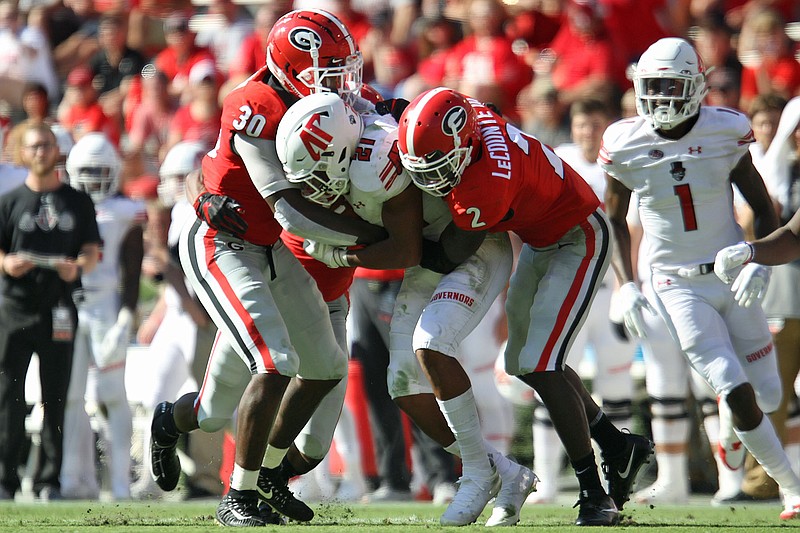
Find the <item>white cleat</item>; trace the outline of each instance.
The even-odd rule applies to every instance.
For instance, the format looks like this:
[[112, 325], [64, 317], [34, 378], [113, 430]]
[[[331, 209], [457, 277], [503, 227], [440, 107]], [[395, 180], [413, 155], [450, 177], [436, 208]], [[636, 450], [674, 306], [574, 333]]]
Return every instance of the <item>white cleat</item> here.
[[786, 494], [784, 497], [784, 510], [781, 512], [780, 517], [783, 520], [787, 520], [800, 518], [800, 496]]
[[688, 503], [688, 493], [666, 485], [660, 484], [656, 482], [648, 487], [637, 492], [633, 497], [633, 501], [639, 504], [643, 504], [680, 505]]
[[501, 479], [497, 473], [493, 471], [492, 478], [477, 480], [461, 476], [458, 489], [453, 500], [440, 518], [441, 525], [448, 526], [464, 526], [474, 523], [483, 511], [488, 502], [498, 494], [501, 486]]
[[729, 470], [734, 471], [740, 470], [743, 466], [745, 461], [746, 451], [745, 447], [740, 441], [736, 441], [725, 444], [721, 440], [718, 444], [718, 451], [720, 458], [723, 463]]
[[535, 491], [538, 479], [534, 472], [525, 466], [519, 465], [517, 471], [501, 478], [502, 484], [494, 504], [492, 515], [485, 524], [487, 527], [504, 526], [512, 526], [519, 522], [521, 509], [529, 494]]

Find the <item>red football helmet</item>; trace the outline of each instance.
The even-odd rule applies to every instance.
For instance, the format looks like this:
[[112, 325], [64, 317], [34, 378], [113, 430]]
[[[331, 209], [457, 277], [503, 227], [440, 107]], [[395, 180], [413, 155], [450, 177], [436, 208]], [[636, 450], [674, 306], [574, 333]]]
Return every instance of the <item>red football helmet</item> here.
[[351, 94], [357, 94], [361, 87], [363, 60], [354, 39], [345, 25], [332, 14], [318, 9], [294, 10], [281, 17], [274, 25], [269, 35], [266, 53], [266, 62], [270, 71], [286, 90], [298, 97], [303, 97], [316, 92], [337, 92], [343, 98]]
[[447, 88], [440, 87], [423, 93], [411, 102], [400, 118], [398, 136], [398, 146], [402, 163], [416, 185], [427, 193], [436, 196], [445, 196], [458, 184], [464, 171], [471, 161], [473, 151], [479, 141], [479, 132], [476, 113], [465, 97], [459, 93]]

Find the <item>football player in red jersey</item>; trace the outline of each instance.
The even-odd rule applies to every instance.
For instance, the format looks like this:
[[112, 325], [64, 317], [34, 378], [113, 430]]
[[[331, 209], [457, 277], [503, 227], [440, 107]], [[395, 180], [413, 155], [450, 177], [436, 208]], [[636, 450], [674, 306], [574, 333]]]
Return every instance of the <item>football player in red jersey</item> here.
[[[462, 229], [487, 232], [514, 231], [524, 242], [516, 270], [511, 279], [506, 306], [510, 333], [505, 354], [506, 371], [535, 389], [543, 399], [578, 477], [580, 488], [578, 525], [611, 525], [619, 522], [618, 510], [628, 498], [637, 472], [652, 452], [652, 443], [646, 438], [618, 431], [593, 400], [575, 371], [564, 363], [576, 332], [580, 328], [609, 263], [610, 228], [598, 200], [587, 183], [545, 145], [516, 128], [488, 107], [455, 91], [442, 87], [427, 91], [412, 101], [401, 117], [398, 142], [402, 163], [422, 191], [444, 198], [457, 225]], [[457, 363], [444, 356], [430, 376], [432, 382], [457, 379], [460, 374], [451, 367]], [[610, 488], [607, 495], [599, 478], [589, 436], [599, 443]]]
[[[184, 228], [178, 249], [188, 279], [220, 331], [200, 393], [191, 393], [174, 403], [164, 402], [157, 409], [152, 423], [151, 459], [152, 475], [162, 489], [173, 490], [181, 472], [175, 448], [179, 434], [199, 428], [209, 432], [219, 430], [229, 421], [238, 403], [236, 455], [230, 490], [218, 507], [216, 517], [224, 526], [263, 526], [266, 518], [258, 509], [260, 500], [291, 519], [309, 521], [314, 512], [292, 495], [279, 468], [290, 444], [321, 399], [347, 375], [347, 356], [335, 337], [328, 309], [316, 283], [280, 239], [282, 229], [315, 240], [361, 244], [383, 239], [385, 230], [353, 218], [343, 217], [303, 199], [298, 189], [286, 180], [275, 150], [275, 134], [279, 120], [294, 101], [315, 91], [336, 91], [345, 98], [356, 99], [361, 85], [362, 58], [348, 29], [328, 12], [312, 9], [289, 12], [276, 22], [268, 38], [267, 64], [227, 95], [224, 101], [220, 137], [201, 165], [205, 191], [195, 201], [198, 220]], [[271, 437], [280, 425], [292, 437], [281, 443]], [[244, 364], [251, 376], [241, 371]]]

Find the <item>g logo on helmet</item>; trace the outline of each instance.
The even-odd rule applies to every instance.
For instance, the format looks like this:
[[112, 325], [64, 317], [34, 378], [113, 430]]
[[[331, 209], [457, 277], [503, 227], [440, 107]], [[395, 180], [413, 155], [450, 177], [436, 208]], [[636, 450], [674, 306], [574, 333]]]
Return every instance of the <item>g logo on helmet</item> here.
[[459, 106], [450, 109], [446, 112], [442, 121], [442, 131], [449, 136], [455, 136], [465, 127], [467, 120], [467, 111], [463, 107]]
[[310, 52], [314, 48], [319, 49], [322, 44], [322, 39], [318, 33], [307, 27], [299, 27], [291, 30], [288, 37], [289, 42], [296, 48], [305, 52]]

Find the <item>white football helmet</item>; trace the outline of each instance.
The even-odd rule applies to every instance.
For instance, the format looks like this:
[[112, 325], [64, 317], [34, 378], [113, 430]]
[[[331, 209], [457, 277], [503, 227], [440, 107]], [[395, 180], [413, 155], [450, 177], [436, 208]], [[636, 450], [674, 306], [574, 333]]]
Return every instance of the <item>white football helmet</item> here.
[[636, 66], [633, 77], [637, 111], [639, 115], [648, 120], [655, 129], [670, 130], [697, 114], [701, 103], [707, 91], [706, 82], [706, 73], [701, 59], [691, 44], [681, 38], [664, 38], [651, 45], [641, 56]]
[[115, 147], [103, 133], [92, 132], [85, 135], [76, 143], [70, 152], [66, 162], [66, 169], [69, 176], [70, 185], [89, 194], [95, 203], [97, 203], [114, 194], [118, 191], [121, 160]]
[[302, 185], [302, 195], [309, 200], [327, 207], [333, 204], [338, 198], [349, 190], [349, 165], [362, 132], [363, 124], [361, 117], [335, 93], [316, 93], [302, 98], [289, 108], [279, 124], [276, 137], [276, 148], [288, 181]]
[[179, 202], [185, 195], [185, 177], [191, 172], [199, 168], [206, 151], [203, 145], [195, 142], [185, 141], [176, 144], [169, 150], [159, 170], [160, 182], [158, 186], [158, 197], [164, 205], [170, 207]]

